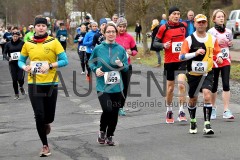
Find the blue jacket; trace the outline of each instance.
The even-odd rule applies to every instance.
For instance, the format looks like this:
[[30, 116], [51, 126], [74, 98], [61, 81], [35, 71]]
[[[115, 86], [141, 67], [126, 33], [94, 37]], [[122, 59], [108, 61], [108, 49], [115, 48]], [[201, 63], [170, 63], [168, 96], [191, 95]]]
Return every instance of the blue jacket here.
[[194, 21], [192, 20], [193, 21], [188, 20], [184, 21], [187, 23], [187, 27], [186, 36], [187, 37], [192, 34], [194, 34], [192, 33], [196, 31], [196, 28], [194, 26]]
[[[98, 68], [102, 67], [101, 69], [103, 72], [118, 71], [120, 72], [120, 83], [112, 84], [105, 84], [104, 80], [104, 76], [98, 77], [96, 77], [96, 90], [101, 92], [110, 93], [114, 93], [121, 92], [123, 89], [123, 84], [121, 74], [121, 72], [126, 72], [128, 69], [128, 63], [125, 49], [123, 47], [116, 43], [112, 44], [109, 44], [104, 41], [99, 45], [97, 45], [93, 51], [89, 60], [89, 65], [91, 69], [95, 74], [97, 69]], [[116, 59], [119, 59], [123, 63], [123, 67], [119, 67], [115, 62]]]
[[98, 32], [98, 30], [94, 31], [92, 30], [88, 32], [87, 32], [84, 38], [83, 43], [84, 46], [88, 46], [87, 47], [86, 53], [91, 54], [93, 50], [94, 46], [93, 45], [93, 39], [94, 35]]

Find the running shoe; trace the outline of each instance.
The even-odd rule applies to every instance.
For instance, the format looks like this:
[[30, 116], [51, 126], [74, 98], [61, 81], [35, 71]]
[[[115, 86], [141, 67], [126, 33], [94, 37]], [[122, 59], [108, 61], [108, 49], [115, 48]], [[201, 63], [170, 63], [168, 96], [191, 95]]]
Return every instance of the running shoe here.
[[105, 144], [105, 141], [106, 137], [105, 136], [105, 132], [101, 131], [99, 131], [98, 139], [97, 140], [99, 144]]
[[84, 75], [86, 73], [82, 71], [81, 74], [82, 75]]
[[212, 129], [209, 121], [206, 121], [204, 127], [203, 131], [205, 135], [206, 134], [209, 135], [214, 134], [214, 133], [213, 129]]
[[166, 122], [167, 124], [172, 123], [174, 123], [173, 112], [171, 111], [167, 111], [166, 116]]
[[22, 87], [20, 87], [20, 91], [22, 95], [25, 95], [26, 93], [25, 89]]
[[86, 75], [86, 80], [89, 81], [91, 80], [90, 76]]
[[114, 146], [115, 144], [113, 140], [112, 136], [108, 137], [106, 139], [106, 144], [108, 144], [110, 146]]
[[234, 119], [234, 117], [231, 111], [229, 109], [227, 110], [223, 113], [223, 118], [226, 119]]
[[42, 149], [40, 153], [40, 157], [47, 157], [51, 155], [51, 154], [50, 150], [48, 146], [44, 145], [42, 148]]
[[126, 113], [124, 109], [122, 108], [120, 108], [118, 113], [120, 117], [121, 116], [126, 116]]
[[14, 100], [19, 100], [19, 94], [15, 94]]
[[47, 135], [51, 132], [51, 128], [50, 124], [45, 124], [45, 128], [46, 134]]
[[214, 118], [215, 120], [217, 115], [216, 114], [216, 108], [214, 107], [212, 107], [211, 119], [213, 120]]
[[187, 121], [186, 114], [182, 111], [181, 110], [178, 116], [178, 121], [181, 122], [186, 122]]
[[197, 126], [196, 119], [192, 120], [191, 119], [189, 132], [191, 134], [196, 134], [197, 132]]

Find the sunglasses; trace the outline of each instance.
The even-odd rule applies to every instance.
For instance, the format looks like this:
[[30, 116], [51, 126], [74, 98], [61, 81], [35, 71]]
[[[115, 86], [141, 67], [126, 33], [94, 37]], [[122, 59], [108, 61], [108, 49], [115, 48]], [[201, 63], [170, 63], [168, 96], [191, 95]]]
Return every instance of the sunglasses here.
[[12, 32], [12, 35], [16, 35], [20, 36], [20, 32]]
[[198, 24], [202, 23], [205, 24], [207, 22], [205, 21], [200, 21], [196, 23], [198, 23]]

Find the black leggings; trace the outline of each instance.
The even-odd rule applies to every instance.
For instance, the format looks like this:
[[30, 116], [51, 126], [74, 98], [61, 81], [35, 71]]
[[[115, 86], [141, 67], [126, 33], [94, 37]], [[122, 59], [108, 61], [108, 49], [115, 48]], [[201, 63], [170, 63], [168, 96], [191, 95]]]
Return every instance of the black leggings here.
[[83, 73], [84, 71], [85, 73], [86, 60], [87, 60], [86, 56], [86, 52], [84, 51], [78, 51], [78, 53], [80, 60]]
[[67, 43], [68, 42], [60, 42], [65, 51], [66, 51]]
[[20, 68], [19, 67], [17, 61], [15, 62], [9, 62], [9, 68], [13, 83], [13, 86], [15, 94], [19, 94], [18, 84], [21, 87], [23, 87], [25, 74], [24, 70], [23, 70]]
[[230, 65], [229, 65], [227, 66], [226, 66], [218, 68], [213, 68], [214, 76], [214, 80], [213, 84], [212, 93], [216, 93], [217, 91], [218, 85], [219, 75], [221, 71], [222, 83], [223, 87], [223, 91], [230, 91], [229, 81], [230, 77]]
[[121, 102], [122, 106], [120, 107], [123, 108], [123, 107], [125, 104], [125, 103], [127, 96], [129, 84], [132, 73], [132, 66], [133, 65], [129, 64], [129, 68], [127, 72], [123, 72], [123, 71], [121, 72], [122, 76], [123, 84], [124, 88], [123, 91], [124, 97]]
[[88, 63], [89, 59], [90, 59], [91, 53], [86, 53], [86, 58], [87, 56], [86, 62], [87, 72], [88, 70], [87, 76], [90, 76], [91, 72], [91, 70]]
[[58, 86], [56, 85], [50, 86], [52, 85], [37, 85], [29, 84], [28, 87], [29, 97], [31, 102], [35, 117], [37, 130], [43, 145], [48, 145], [48, 141], [47, 140], [45, 124], [48, 124], [54, 122], [56, 104], [58, 91]]
[[118, 114], [119, 108], [121, 105], [121, 100], [123, 97], [121, 92], [115, 93], [109, 93], [101, 92], [97, 92], [98, 94], [98, 98], [103, 111], [101, 116], [100, 123], [100, 131], [106, 132], [107, 130], [107, 137], [112, 136], [114, 136], [114, 131], [115, 131], [118, 120]]

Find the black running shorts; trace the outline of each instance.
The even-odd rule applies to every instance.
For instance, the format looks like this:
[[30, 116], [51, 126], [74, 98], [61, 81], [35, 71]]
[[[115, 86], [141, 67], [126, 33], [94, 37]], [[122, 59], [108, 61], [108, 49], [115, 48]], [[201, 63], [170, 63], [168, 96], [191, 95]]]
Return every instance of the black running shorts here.
[[[213, 71], [209, 71], [211, 72], [208, 72], [207, 76], [197, 76], [191, 75], [188, 73], [186, 74], [187, 78], [187, 81], [189, 86], [188, 90], [189, 89], [188, 93], [190, 98], [192, 98], [197, 97], [197, 96], [199, 92], [200, 91], [202, 91], [202, 89], [207, 89], [211, 91], [213, 86]], [[203, 77], [203, 81], [201, 85], [200, 82]], [[199, 89], [200, 87], [200, 90]]]

